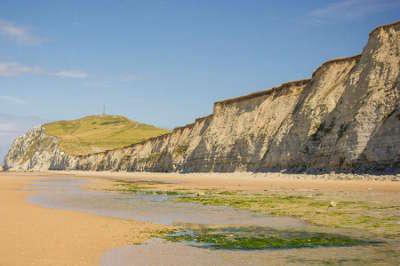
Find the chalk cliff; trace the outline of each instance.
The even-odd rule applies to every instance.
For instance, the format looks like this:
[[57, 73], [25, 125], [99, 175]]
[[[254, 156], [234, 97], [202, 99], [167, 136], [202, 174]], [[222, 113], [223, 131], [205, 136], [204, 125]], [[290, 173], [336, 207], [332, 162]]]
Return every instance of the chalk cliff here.
[[400, 22], [378, 27], [370, 33], [368, 42], [361, 54], [353, 57], [337, 59], [324, 63], [315, 71], [310, 79], [285, 83], [278, 87], [241, 97], [215, 102], [213, 115], [197, 119], [194, 123], [175, 129], [171, 132], [128, 147], [80, 156], [69, 155], [60, 148], [57, 138], [47, 135], [43, 128], [35, 128], [23, 136], [16, 139], [5, 160], [5, 168], [13, 170], [73, 169], [86, 170], [145, 171], [181, 172], [232, 171], [264, 171], [288, 169], [299, 170], [311, 169], [338, 170], [398, 168], [400, 163]]

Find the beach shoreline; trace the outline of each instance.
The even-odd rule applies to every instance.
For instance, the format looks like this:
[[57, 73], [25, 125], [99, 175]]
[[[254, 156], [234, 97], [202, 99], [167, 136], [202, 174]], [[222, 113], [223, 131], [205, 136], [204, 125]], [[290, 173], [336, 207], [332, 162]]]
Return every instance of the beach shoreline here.
[[50, 177], [46, 174], [36, 173], [0, 173], [0, 216], [0, 233], [1, 237], [0, 250], [0, 265], [98, 265], [103, 253], [113, 248], [135, 243], [140, 243], [150, 238], [153, 232], [160, 230], [162, 226], [130, 220], [116, 219], [78, 212], [46, 208], [29, 203], [26, 199], [33, 192], [27, 187], [37, 179]]
[[[308, 174], [265, 173], [238, 172], [228, 173], [169, 173], [147, 172], [122, 172], [100, 171], [48, 171], [39, 173], [50, 176], [61, 175], [111, 180], [130, 181], [150, 180], [169, 183], [172, 188], [174, 183], [181, 187], [204, 188], [217, 188], [231, 190], [262, 191], [267, 188], [300, 189], [318, 189], [336, 191], [344, 190], [355, 191], [367, 191], [373, 189], [377, 191], [388, 192], [400, 192], [400, 183], [396, 180], [400, 178], [400, 175], [366, 175], [344, 174], [337, 174], [333, 173], [320, 175]], [[27, 172], [24, 174], [35, 174], [35, 172]]]
[[103, 191], [112, 188], [117, 184], [129, 183], [157, 190], [176, 191], [217, 191], [215, 192], [231, 191], [235, 193], [247, 193], [251, 195], [275, 195], [279, 197], [283, 195], [302, 195], [309, 196], [318, 201], [322, 197], [328, 200], [332, 199], [340, 201], [364, 202], [385, 205], [400, 202], [400, 182], [369, 178], [348, 180], [350, 176], [337, 178], [331, 176], [326, 178], [317, 178], [307, 175], [295, 175], [275, 173], [263, 174], [237, 173], [203, 173], [187, 174], [165, 173], [143, 173], [67, 171], [48, 171], [44, 172], [0, 172], [0, 201], [7, 203], [0, 206], [0, 232], [3, 241], [0, 245], [0, 253], [5, 255], [0, 257], [0, 265], [98, 265], [102, 256], [107, 252], [115, 248], [126, 246], [130, 244], [144, 242], [167, 227], [149, 223], [105, 217], [81, 212], [45, 208], [29, 203], [26, 198], [33, 194], [29, 185], [36, 181], [41, 179], [45, 180], [53, 177], [82, 178], [89, 181], [84, 185], [84, 189], [99, 190]]

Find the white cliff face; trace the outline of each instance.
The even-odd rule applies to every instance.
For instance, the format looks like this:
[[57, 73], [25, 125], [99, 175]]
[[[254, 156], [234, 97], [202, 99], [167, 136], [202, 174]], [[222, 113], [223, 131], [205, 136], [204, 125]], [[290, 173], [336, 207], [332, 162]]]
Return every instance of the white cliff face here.
[[121, 149], [83, 156], [71, 156], [66, 154], [59, 148], [57, 139], [47, 135], [42, 128], [34, 129], [15, 141], [6, 158], [7, 169], [24, 170], [64, 169], [132, 171], [181, 171], [185, 172], [208, 171], [268, 171], [274, 169], [339, 169], [400, 167], [400, 22], [378, 28], [371, 33], [369, 40], [361, 55], [326, 62], [315, 71], [311, 79], [287, 83], [273, 89], [246, 96], [215, 103], [213, 115], [198, 119], [192, 124], [174, 130], [170, 133]]
[[36, 127], [26, 133], [26, 134], [15, 139], [5, 159], [4, 166], [4, 170], [48, 170], [65, 169], [69, 160], [69, 156], [62, 151], [59, 147], [57, 138], [47, 135], [43, 127]]
[[400, 71], [400, 23], [380, 28], [371, 33], [368, 43], [363, 52], [359, 61], [349, 74], [345, 84], [345, 89], [335, 108], [327, 117], [324, 125], [329, 125], [330, 130], [324, 134], [314, 143], [318, 148], [310, 159], [313, 165], [322, 166], [328, 163], [334, 166], [349, 167], [358, 166], [367, 167], [373, 165], [377, 167], [386, 165], [395, 167], [398, 163], [399, 140], [400, 119], [395, 119], [399, 112], [400, 96], [399, 75]]

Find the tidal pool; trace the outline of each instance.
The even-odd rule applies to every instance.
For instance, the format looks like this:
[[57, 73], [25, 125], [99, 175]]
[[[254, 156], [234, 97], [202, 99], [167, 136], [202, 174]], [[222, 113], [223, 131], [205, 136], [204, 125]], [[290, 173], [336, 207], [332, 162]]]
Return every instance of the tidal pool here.
[[[260, 240], [260, 228], [267, 228], [275, 233], [289, 231], [305, 232], [315, 230], [316, 228], [296, 218], [267, 216], [244, 210], [240, 210], [225, 206], [216, 206], [202, 205], [197, 203], [179, 202], [174, 201], [179, 195], [115, 192], [86, 190], [81, 187], [89, 181], [79, 178], [44, 178], [37, 181], [29, 187], [36, 192], [28, 198], [30, 202], [44, 207], [80, 211], [104, 216], [143, 221], [168, 225], [182, 225], [186, 228], [196, 227], [205, 228], [257, 228], [253, 230], [251, 229], [240, 230], [238, 237], [235, 232], [228, 232], [224, 235], [211, 231], [194, 237], [165, 237], [165, 239], [154, 238], [140, 245], [128, 246], [114, 249], [105, 253], [101, 259], [101, 265], [205, 265], [270, 265], [273, 254], [279, 263], [285, 261], [286, 257], [295, 254], [299, 249], [293, 251], [281, 250], [278, 257], [275, 256], [277, 250], [260, 248], [256, 250], [247, 250], [240, 248], [230, 249], [227, 240], [236, 245], [256, 239], [260, 243], [267, 243], [266, 247], [271, 247], [268, 239]], [[212, 248], [206, 243], [194, 243], [194, 239], [209, 239], [218, 244], [214, 241], [226, 241], [219, 246], [224, 248]], [[287, 240], [273, 238], [274, 243], [280, 243]], [[312, 243], [309, 244], [298, 247], [312, 247]], [[254, 245], [254, 243], [246, 243], [246, 247]], [[272, 238], [269, 233], [264, 238]], [[341, 248], [322, 248], [330, 250]], [[291, 245], [298, 242], [286, 242]], [[342, 254], [346, 253], [341, 249]]]
[[176, 195], [171, 195], [140, 193], [132, 193], [86, 190], [81, 188], [87, 181], [83, 179], [58, 178], [56, 179], [47, 179], [39, 180], [31, 187], [38, 192], [27, 200], [31, 202], [45, 207], [63, 209], [82, 211], [104, 216], [108, 216], [126, 219], [130, 219], [167, 225], [196, 224], [227, 225], [256, 226], [264, 226], [279, 229], [304, 228], [308, 226], [304, 221], [289, 217], [277, 217], [267, 216], [244, 210], [238, 210], [230, 207], [220, 206], [207, 206], [195, 203], [175, 202]]
[[209, 265], [231, 266], [254, 265], [269, 265], [268, 260], [269, 255], [267, 251], [246, 251], [212, 250], [204, 249], [191, 246], [184, 243], [180, 243], [170, 242], [156, 238], [152, 239], [141, 245], [128, 246], [114, 249], [105, 253], [101, 260], [101, 266], [108, 266], [149, 265], [175, 266], [180, 265], [200, 266]]

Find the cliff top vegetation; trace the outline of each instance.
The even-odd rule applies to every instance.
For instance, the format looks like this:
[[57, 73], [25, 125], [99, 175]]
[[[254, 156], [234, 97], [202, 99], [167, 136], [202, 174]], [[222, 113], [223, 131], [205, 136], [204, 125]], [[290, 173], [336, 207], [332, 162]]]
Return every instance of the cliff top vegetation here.
[[168, 130], [158, 128], [154, 126], [141, 123], [131, 120], [123, 116], [115, 115], [93, 115], [74, 120], [64, 121], [58, 121], [50, 123], [44, 125], [47, 134], [59, 138], [61, 147], [64, 151], [70, 154], [76, 155], [80, 155], [112, 149], [119, 148], [140, 142], [146, 139], [163, 134], [168, 132]]

